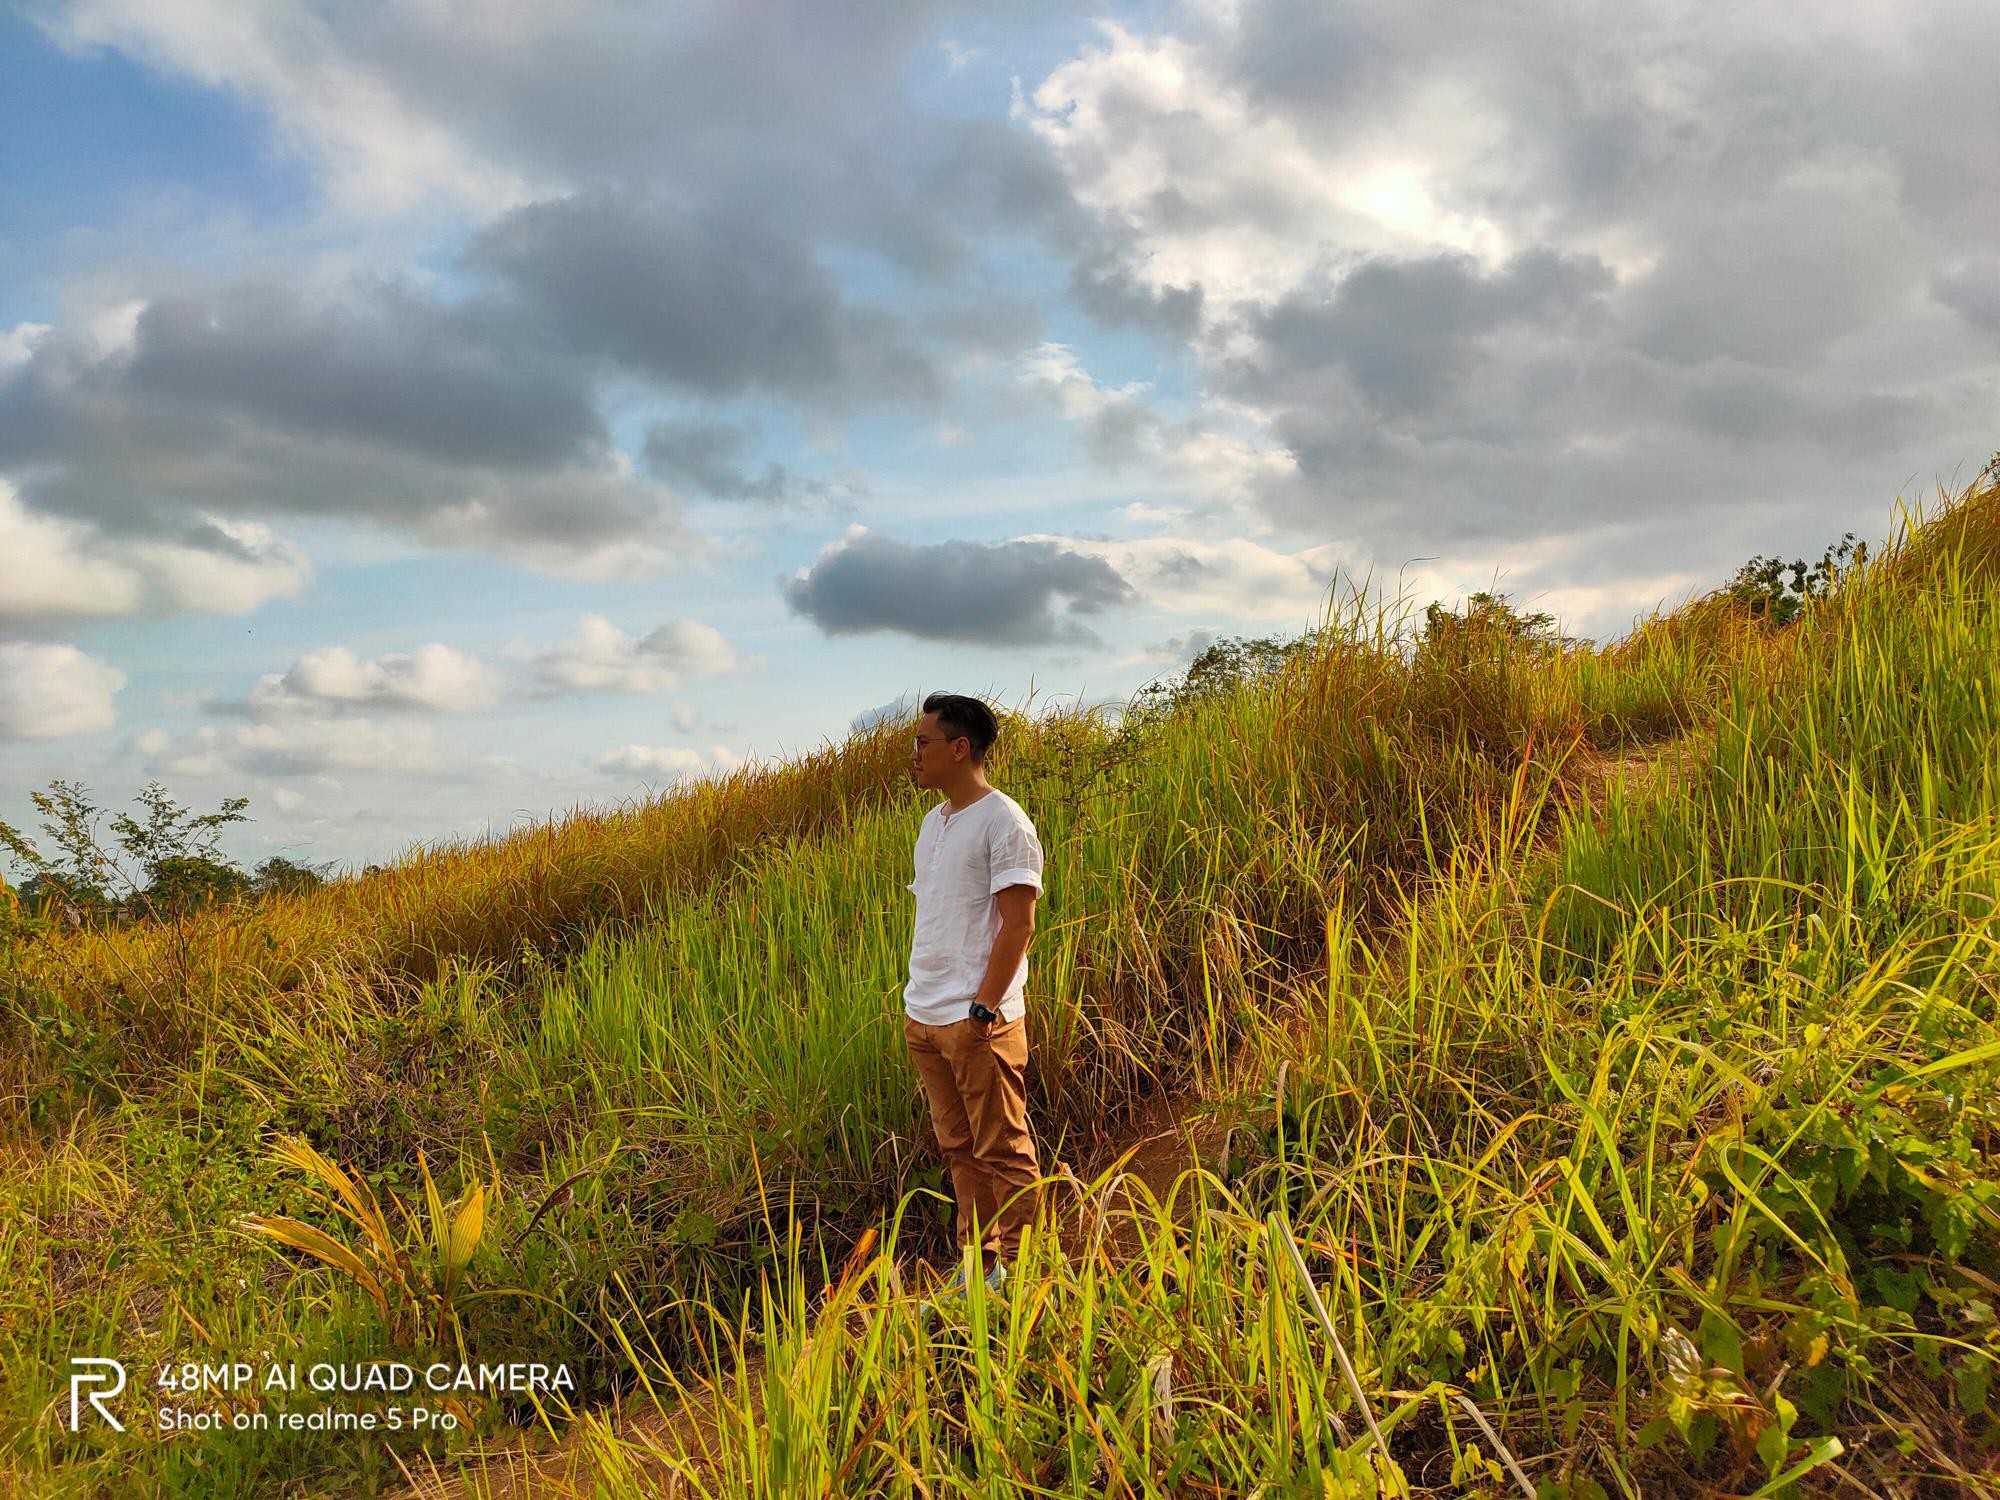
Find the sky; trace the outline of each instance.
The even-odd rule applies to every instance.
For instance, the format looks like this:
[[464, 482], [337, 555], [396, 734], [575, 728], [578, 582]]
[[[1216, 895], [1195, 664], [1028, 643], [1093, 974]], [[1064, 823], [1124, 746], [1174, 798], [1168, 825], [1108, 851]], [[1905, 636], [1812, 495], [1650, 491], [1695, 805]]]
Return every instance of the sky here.
[[2000, 9], [1983, 0], [1491, 5], [1204, 0], [1102, 8], [916, 0], [892, 6], [409, 0], [30, 0], [0, 10], [0, 819], [38, 837], [31, 792], [63, 778], [118, 813], [152, 780], [197, 812], [251, 799], [221, 848], [247, 867], [273, 854], [344, 870], [655, 795], [678, 782], [817, 750], [940, 689], [1027, 711], [1122, 701], [1224, 636], [1297, 635], [1336, 598], [1423, 603], [1493, 588], [1599, 641], [1720, 582], [1753, 553], [1808, 557], [1966, 485], [2000, 446], [2000, 113], [1967, 60], [2000, 55]]

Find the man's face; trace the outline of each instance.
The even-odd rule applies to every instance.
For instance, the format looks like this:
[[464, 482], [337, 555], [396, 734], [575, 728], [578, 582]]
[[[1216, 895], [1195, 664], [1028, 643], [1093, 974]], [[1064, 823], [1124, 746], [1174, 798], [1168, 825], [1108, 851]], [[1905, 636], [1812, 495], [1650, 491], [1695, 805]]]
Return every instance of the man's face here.
[[932, 711], [921, 716], [914, 734], [911, 767], [912, 780], [919, 786], [935, 786], [955, 765], [954, 744], [965, 741], [962, 735], [955, 741], [947, 737], [947, 732], [939, 725], [937, 712]]

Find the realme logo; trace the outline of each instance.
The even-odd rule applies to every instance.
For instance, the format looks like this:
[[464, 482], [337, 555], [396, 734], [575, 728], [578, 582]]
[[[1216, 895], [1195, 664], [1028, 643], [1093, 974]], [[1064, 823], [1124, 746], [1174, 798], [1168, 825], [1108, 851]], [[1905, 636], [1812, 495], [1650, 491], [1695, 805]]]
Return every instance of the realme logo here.
[[[73, 1432], [80, 1429], [79, 1395], [83, 1396], [91, 1408], [117, 1432], [126, 1430], [104, 1403], [122, 1392], [127, 1382], [127, 1373], [123, 1364], [114, 1359], [99, 1357], [73, 1357], [70, 1362], [73, 1371], [70, 1382], [70, 1427]], [[107, 1390], [93, 1389], [100, 1386], [110, 1386]]]

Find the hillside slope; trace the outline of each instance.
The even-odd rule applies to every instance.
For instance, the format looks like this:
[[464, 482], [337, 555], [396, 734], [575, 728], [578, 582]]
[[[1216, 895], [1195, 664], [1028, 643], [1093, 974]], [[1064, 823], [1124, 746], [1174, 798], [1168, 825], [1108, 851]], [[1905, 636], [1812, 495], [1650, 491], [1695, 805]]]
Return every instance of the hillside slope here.
[[[1125, 1259], [1054, 1257], [1018, 1268], [1005, 1309], [972, 1304], [967, 1325], [919, 1329], [898, 1289], [912, 1257], [946, 1252], [929, 1132], [894, 1027], [908, 916], [895, 899], [919, 800], [899, 779], [903, 726], [883, 726], [803, 765], [735, 777], [617, 819], [572, 822], [310, 898], [106, 936], [64, 935], [16, 953], [7, 980], [0, 1360], [19, 1373], [110, 1350], [138, 1365], [243, 1357], [561, 1359], [578, 1375], [577, 1405], [731, 1366], [717, 1324], [749, 1326], [769, 1381], [704, 1461], [711, 1493], [911, 1493], [907, 1474], [1018, 1474], [1057, 1493], [1241, 1493], [1261, 1483], [1512, 1484], [1481, 1419], [1550, 1493], [1758, 1486], [1794, 1468], [1859, 1475], [1883, 1493], [1920, 1470], [1968, 1484], [1989, 1450], [1995, 1205], [1992, 1113], [2000, 499], [1972, 491], [1783, 631], [1715, 595], [1595, 652], [1552, 652], [1475, 616], [1418, 640], [1366, 600], [1337, 607], [1282, 676], [1221, 687], [1158, 716], [1013, 718], [991, 775], [1037, 814], [1050, 864], [1034, 959], [1034, 1117], [1051, 1151], [1081, 1162], [1169, 1100], [1214, 1100], [1228, 1148], [1177, 1185], [1202, 1211], [1133, 1220]], [[262, 1494], [297, 1480], [352, 1492], [397, 1479], [421, 1441], [150, 1434], [140, 1390], [125, 1435], [60, 1431], [35, 1380], [7, 1383], [9, 1462], [53, 1493], [90, 1494], [119, 1474], [161, 1494]], [[305, 1220], [353, 1249], [346, 1271], [280, 1253], [236, 1228], [244, 1214]], [[1603, 791], [1605, 762], [1680, 733], [1686, 750], [1648, 797]], [[419, 1206], [353, 1223], [335, 1211], [342, 1190]], [[476, 1190], [482, 1211], [469, 1264], [444, 1232]], [[594, 1426], [592, 1460], [619, 1493], [620, 1436]], [[278, 1137], [307, 1139], [323, 1156], [273, 1157]], [[496, 1403], [464, 1415], [485, 1433], [510, 1414]]]

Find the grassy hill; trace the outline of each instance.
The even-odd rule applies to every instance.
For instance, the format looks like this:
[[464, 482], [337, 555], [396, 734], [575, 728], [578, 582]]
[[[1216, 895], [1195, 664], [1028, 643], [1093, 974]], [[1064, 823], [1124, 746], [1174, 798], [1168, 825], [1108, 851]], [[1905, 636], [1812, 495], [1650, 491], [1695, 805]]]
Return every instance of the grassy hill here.
[[[1218, 1149], [1112, 1237], [1088, 1213], [1031, 1242], [1006, 1291], [922, 1326], [906, 1291], [915, 1257], [950, 1254], [940, 1167], [900, 1034], [909, 848], [927, 796], [907, 784], [907, 724], [884, 724], [818, 756], [697, 786], [627, 815], [582, 817], [255, 907], [16, 944], [0, 980], [0, 1428], [8, 1474], [39, 1494], [362, 1494], [535, 1414], [524, 1400], [461, 1401], [454, 1433], [154, 1432], [160, 1407], [275, 1411], [278, 1396], [161, 1391], [156, 1373], [192, 1362], [563, 1361], [581, 1411], [712, 1387], [683, 1494], [1485, 1494], [1940, 1493], [1994, 1489], [1999, 1345], [2000, 490], [1975, 488], [1869, 557], [1789, 624], [1723, 589], [1600, 649], [1554, 646], [1482, 609], [1426, 621], [1350, 598], [1279, 668], [1128, 715], [1010, 715], [988, 773], [1035, 816], [1049, 862], [1030, 964], [1031, 1112], [1047, 1157], [1094, 1163], [1162, 1105], [1209, 1120]], [[676, 1455], [593, 1415], [571, 1489], [657, 1493]], [[66, 1424], [68, 1359], [110, 1354], [133, 1368], [125, 1433]]]

